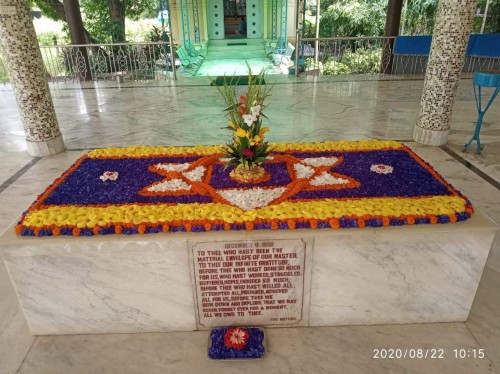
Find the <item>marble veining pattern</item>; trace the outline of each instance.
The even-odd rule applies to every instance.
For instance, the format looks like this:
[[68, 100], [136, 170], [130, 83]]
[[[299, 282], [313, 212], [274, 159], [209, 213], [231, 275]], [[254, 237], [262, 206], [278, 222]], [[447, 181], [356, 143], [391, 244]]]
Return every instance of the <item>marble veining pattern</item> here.
[[476, 297], [467, 325], [472, 334], [488, 351], [488, 356], [493, 362], [498, 372], [500, 372], [500, 356], [496, 353], [500, 344], [500, 320], [498, 317], [500, 309], [500, 295], [498, 291], [498, 286], [500, 283], [500, 272], [486, 268], [477, 292]]
[[[18, 285], [17, 290], [32, 333], [36, 335], [44, 334], [79, 333], [184, 331], [195, 329], [194, 307], [192, 298], [186, 242], [179, 241], [147, 242], [131, 242], [124, 239], [117, 242], [100, 242], [96, 245], [91, 242], [80, 241], [69, 246], [62, 241], [22, 248], [15, 246], [4, 249], [4, 258], [11, 276]], [[28, 273], [21, 271], [28, 268]]]
[[[65, 237], [29, 238], [16, 236], [10, 232], [3, 237], [3, 256], [31, 330], [36, 335], [60, 334], [183, 331], [196, 330], [194, 297], [187, 241], [201, 240], [200, 248], [213, 248], [209, 243], [215, 240], [228, 241], [257, 238], [262, 240], [297, 237], [294, 246], [314, 242], [313, 250], [309, 251], [302, 271], [304, 275], [304, 289], [297, 298], [298, 304], [303, 300], [302, 319], [298, 325], [321, 326], [397, 323], [452, 322], [466, 321], [497, 226], [483, 215], [478, 213], [468, 221], [444, 226], [424, 225], [358, 230], [298, 230], [293, 233], [267, 231], [170, 234], [152, 234], [145, 237], [103, 236], [73, 238], [69, 243]], [[244, 324], [271, 325], [269, 314], [265, 317], [241, 319]], [[200, 328], [234, 322], [231, 318], [221, 321], [199, 318]], [[275, 317], [298, 315], [290, 309], [291, 315], [276, 313]]]
[[[312, 276], [310, 325], [314, 326], [438, 322], [463, 321], [467, 319], [481, 273], [493, 239], [494, 231], [467, 231], [467, 236], [459, 229], [444, 228], [439, 233], [426, 232], [414, 233], [406, 230], [374, 231], [355, 235], [341, 235], [329, 238], [324, 236], [316, 238], [314, 259]], [[427, 240], [421, 241], [423, 235]]]
[[[496, 304], [500, 278], [500, 241], [497, 235], [467, 324], [477, 340], [460, 323], [396, 326], [399, 338], [395, 341], [387, 326], [327, 328], [316, 328], [314, 334], [304, 342], [297, 341], [297, 334], [286, 334], [279, 338], [277, 329], [269, 333], [269, 346], [272, 353], [266, 367], [291, 373], [290, 366], [297, 372], [383, 373], [392, 372], [462, 372], [481, 373], [500, 372], [499, 333], [500, 318]], [[225, 126], [221, 113], [220, 99], [204, 80], [184, 78], [176, 88], [162, 84], [117, 86], [106, 84], [94, 84], [95, 89], [81, 90], [68, 84], [59, 84], [51, 87], [55, 108], [67, 147], [75, 149], [142, 144], [183, 145], [220, 143], [226, 133], [218, 128]], [[306, 141], [373, 138], [410, 139], [417, 118], [423, 82], [419, 81], [350, 81], [344, 79], [305, 77], [280, 81], [273, 91], [268, 110], [272, 130], [269, 136], [272, 141]], [[202, 333], [170, 333], [162, 334], [104, 335], [40, 337], [19, 372], [25, 373], [114, 372], [165, 372], [167, 368], [182, 368], [183, 372], [214, 372], [205, 359], [206, 334]], [[470, 78], [460, 81], [455, 100], [448, 145], [455, 152], [494, 179], [500, 181], [499, 127], [500, 107], [497, 102], [489, 109], [481, 133], [482, 142], [485, 146], [481, 155], [461, 152], [463, 145], [472, 135], [477, 117]], [[68, 152], [40, 160], [36, 165], [36, 172], [27, 172], [0, 194], [0, 231], [4, 230], [35, 198], [37, 194], [75, 160], [81, 152]], [[472, 200], [474, 205], [496, 221], [500, 223], [500, 192], [440, 149], [409, 142], [410, 146], [435, 167], [443, 176]], [[0, 373], [15, 373], [33, 342], [10, 282], [0, 283], [0, 320], [4, 322], [0, 336]], [[4, 181], [31, 159], [26, 153], [25, 135], [12, 90], [9, 85], [0, 85], [0, 150], [2, 158], [0, 169]], [[393, 346], [404, 343], [408, 346], [436, 345], [484, 347], [489, 359], [477, 361], [446, 360], [440, 361], [373, 361], [370, 354], [374, 346]], [[330, 116], [314, 116], [316, 100], [342, 108]], [[188, 357], [174, 347], [190, 338], [199, 348]], [[170, 345], [155, 344], [155, 339], [171, 339], [175, 342]], [[0, 267], [0, 279], [8, 279], [3, 263]], [[115, 340], [114, 336], [123, 337], [133, 348]], [[300, 112], [292, 111], [295, 103], [301, 103]], [[328, 331], [338, 331], [340, 342]], [[275, 363], [274, 358], [279, 356], [281, 361]], [[280, 330], [280, 334], [293, 329]], [[178, 352], [166, 355], [167, 351]]]
[[[441, 374], [470, 373], [495, 373], [489, 358], [474, 360], [461, 360], [454, 358], [454, 349], [458, 347], [471, 348], [479, 348], [478, 344], [463, 324], [447, 323], [439, 324], [396, 325], [330, 327], [302, 329], [300, 335], [304, 349], [308, 372], [321, 374], [340, 373], [358, 374], [373, 373], [413, 373], [420, 374], [437, 373]], [[443, 359], [374, 359], [375, 349], [431, 348], [443, 349]]]

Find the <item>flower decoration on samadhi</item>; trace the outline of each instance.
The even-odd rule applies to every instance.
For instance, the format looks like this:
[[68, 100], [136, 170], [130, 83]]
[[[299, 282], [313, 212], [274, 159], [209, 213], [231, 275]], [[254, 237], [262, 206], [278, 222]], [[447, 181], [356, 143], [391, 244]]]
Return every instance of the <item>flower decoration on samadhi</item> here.
[[99, 177], [103, 182], [108, 180], [115, 181], [118, 179], [118, 172], [114, 171], [115, 172], [108, 171], [106, 171]]
[[229, 124], [227, 128], [232, 131], [232, 139], [226, 146], [225, 153], [228, 160], [225, 165], [226, 167], [232, 165], [237, 167], [239, 166], [250, 169], [255, 165], [258, 165], [265, 161], [271, 151], [268, 144], [265, 140], [265, 133], [270, 129], [267, 127], [263, 127], [262, 122], [263, 118], [268, 118], [262, 113], [265, 108], [264, 101], [267, 98], [272, 87], [264, 83], [266, 76], [264, 69], [257, 75], [253, 75], [250, 67], [247, 63], [248, 69], [248, 87], [246, 92], [241, 93], [237, 93], [237, 85], [224, 82], [223, 86], [217, 88], [224, 99], [227, 106], [225, 110], [229, 119]]
[[379, 164], [372, 164], [370, 168], [371, 171], [376, 173], [379, 174], [388, 174], [392, 173], [394, 168], [393, 167], [389, 165]]
[[246, 346], [249, 335], [247, 330], [239, 327], [235, 327], [237, 328], [230, 329], [225, 333], [224, 338], [224, 345], [229, 348], [237, 349], [238, 350], [242, 350]]

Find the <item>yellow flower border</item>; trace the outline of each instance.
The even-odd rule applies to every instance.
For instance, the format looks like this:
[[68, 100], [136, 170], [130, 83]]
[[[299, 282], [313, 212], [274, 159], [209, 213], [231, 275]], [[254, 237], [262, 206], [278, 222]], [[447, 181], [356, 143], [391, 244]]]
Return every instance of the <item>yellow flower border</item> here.
[[[126, 158], [161, 156], [178, 156], [201, 155], [214, 155], [223, 153], [224, 145], [198, 145], [193, 147], [135, 146], [120, 148], [106, 148], [93, 150], [88, 153], [88, 158], [128, 157]], [[270, 143], [270, 148], [278, 152], [296, 151], [307, 152], [344, 151], [364, 151], [390, 149], [400, 149], [406, 147], [399, 142], [388, 140], [361, 140], [359, 141], [338, 141], [307, 143]]]
[[96, 226], [104, 227], [110, 224], [132, 225], [149, 224], [173, 224], [178, 221], [221, 223], [221, 222], [241, 224], [258, 220], [290, 220], [306, 221], [312, 219], [321, 220], [338, 219], [345, 216], [355, 218], [366, 216], [375, 217], [393, 217], [416, 216], [425, 217], [429, 215], [452, 215], [458, 212], [466, 212], [467, 204], [463, 198], [456, 196], [437, 196], [435, 197], [409, 198], [376, 198], [353, 200], [338, 200], [298, 202], [287, 202], [249, 211], [245, 211], [237, 207], [216, 203], [208, 203], [204, 204], [196, 203], [171, 206], [165, 205], [142, 205], [134, 204], [115, 206], [96, 207], [52, 206], [41, 210], [30, 212], [26, 217], [23, 224], [30, 227], [41, 228], [55, 226], [68, 226], [80, 228], [92, 228]]
[[405, 149], [438, 180], [447, 185], [451, 192], [451, 196], [330, 199], [324, 199], [313, 201], [288, 201], [249, 211], [245, 211], [237, 207], [216, 202], [171, 205], [167, 204], [134, 204], [91, 206], [43, 206], [43, 199], [55, 188], [87, 158], [142, 158], [158, 156], [217, 156], [222, 155], [223, 146], [163, 147], [134, 146], [136, 147], [96, 149], [81, 158], [52, 185], [44, 193], [30, 208], [16, 227], [17, 234], [36, 236], [51, 235], [68, 234], [67, 229], [74, 235], [93, 235], [115, 233], [134, 233], [179, 231], [178, 227], [188, 232], [194, 229], [198, 231], [241, 229], [241, 224], [248, 230], [252, 230], [255, 225], [272, 229], [285, 228], [294, 229], [300, 222], [302, 227], [329, 227], [333, 228], [348, 227], [383, 226], [422, 223], [454, 222], [468, 218], [473, 212], [470, 202], [450, 185], [427, 164], [400, 142], [384, 140], [365, 140], [356, 142], [346, 141], [311, 143], [272, 143], [275, 152], [369, 151], [374, 150]]

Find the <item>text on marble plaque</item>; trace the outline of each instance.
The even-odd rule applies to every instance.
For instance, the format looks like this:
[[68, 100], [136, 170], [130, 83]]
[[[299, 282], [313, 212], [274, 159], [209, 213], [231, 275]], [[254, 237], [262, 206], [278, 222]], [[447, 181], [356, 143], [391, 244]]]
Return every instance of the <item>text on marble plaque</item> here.
[[199, 320], [202, 325], [220, 324], [220, 319], [249, 320], [266, 324], [275, 324], [294, 323], [301, 319], [303, 286], [305, 246], [301, 239], [285, 240], [197, 243], [193, 248], [193, 258], [196, 282]]

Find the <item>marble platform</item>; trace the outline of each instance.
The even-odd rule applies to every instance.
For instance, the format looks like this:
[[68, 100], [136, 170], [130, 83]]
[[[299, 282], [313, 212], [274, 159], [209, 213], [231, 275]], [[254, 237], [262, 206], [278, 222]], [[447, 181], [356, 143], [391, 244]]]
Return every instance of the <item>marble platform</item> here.
[[[157, 234], [150, 235], [79, 237], [49, 237], [41, 238], [17, 237], [10, 227], [0, 239], [3, 257], [31, 331], [35, 335], [102, 333], [189, 331], [198, 329], [195, 314], [194, 289], [190, 267], [189, 246], [197, 242], [236, 240], [302, 239], [307, 244], [306, 259], [306, 279], [304, 293], [305, 319], [294, 326], [331, 326], [466, 321], [469, 313], [497, 227], [483, 214], [477, 212], [469, 221], [445, 225], [420, 225], [371, 229], [263, 231]], [[240, 324], [252, 324], [251, 317]]]

